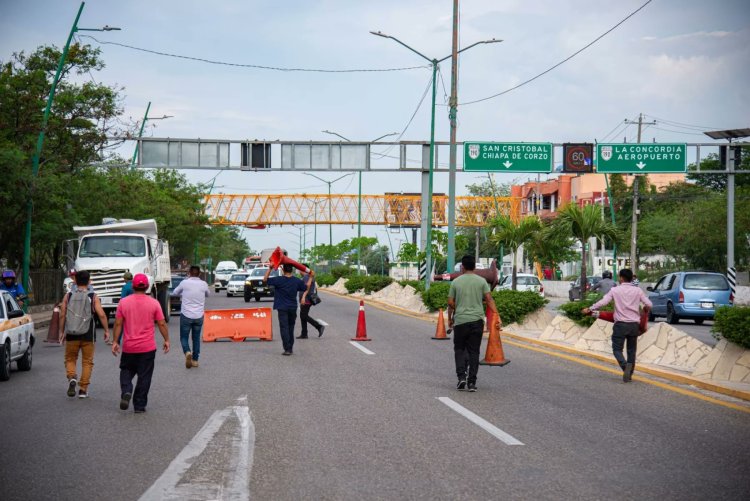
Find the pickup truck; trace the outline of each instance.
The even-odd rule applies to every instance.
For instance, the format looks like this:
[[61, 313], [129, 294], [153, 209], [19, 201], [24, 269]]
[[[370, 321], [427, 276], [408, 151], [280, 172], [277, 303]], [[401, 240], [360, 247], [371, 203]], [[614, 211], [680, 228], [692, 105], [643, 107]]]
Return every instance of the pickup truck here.
[[25, 314], [13, 297], [7, 291], [0, 291], [0, 381], [7, 381], [10, 377], [12, 362], [16, 362], [19, 371], [30, 371], [32, 364], [32, 349], [35, 342], [33, 321], [29, 315]]

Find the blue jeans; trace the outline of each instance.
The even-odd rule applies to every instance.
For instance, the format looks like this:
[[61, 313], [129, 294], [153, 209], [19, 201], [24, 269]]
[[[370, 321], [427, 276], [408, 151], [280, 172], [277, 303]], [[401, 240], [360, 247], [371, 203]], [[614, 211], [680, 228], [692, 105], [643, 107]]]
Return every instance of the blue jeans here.
[[[197, 361], [199, 359], [200, 351], [200, 343], [204, 318], [192, 319], [180, 314], [180, 339], [182, 347], [184, 353], [191, 352], [192, 354], [192, 359]], [[189, 339], [191, 335], [192, 330], [192, 341], [193, 347], [191, 351], [189, 343]]]
[[277, 312], [279, 321], [280, 333], [284, 351], [293, 352], [294, 336], [294, 330], [297, 314], [297, 309], [278, 309]]

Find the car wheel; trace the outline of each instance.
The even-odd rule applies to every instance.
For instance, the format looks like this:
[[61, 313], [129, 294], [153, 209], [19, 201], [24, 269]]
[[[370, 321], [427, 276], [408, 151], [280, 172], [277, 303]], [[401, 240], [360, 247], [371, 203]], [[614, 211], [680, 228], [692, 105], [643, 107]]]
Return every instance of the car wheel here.
[[667, 308], [666, 321], [670, 324], [675, 324], [679, 323], [680, 318], [679, 317], [675, 312], [672, 303], [668, 303]]
[[649, 311], [648, 317], [648, 321], [650, 322], [654, 322], [656, 318], [652, 311]]
[[259, 295], [255, 295], [255, 300], [256, 302], [260, 302], [261, 299]]
[[226, 294], [227, 297], [232, 297], [232, 293], [231, 295], [228, 291]]
[[695, 318], [694, 321], [696, 325], [703, 325], [705, 319], [701, 318]]
[[22, 358], [17, 361], [17, 367], [19, 371], [30, 371], [32, 367], [32, 346], [29, 346], [24, 354]]
[[10, 377], [11, 367], [10, 348], [7, 342], [0, 350], [0, 381], [7, 381]]

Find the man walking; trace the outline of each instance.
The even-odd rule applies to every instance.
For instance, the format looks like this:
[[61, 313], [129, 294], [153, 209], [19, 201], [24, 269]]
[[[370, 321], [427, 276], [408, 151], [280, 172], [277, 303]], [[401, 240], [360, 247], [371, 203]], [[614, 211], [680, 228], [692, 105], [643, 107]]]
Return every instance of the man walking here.
[[301, 291], [303, 304], [312, 285], [315, 274], [311, 269], [310, 274], [312, 278], [307, 285], [300, 279], [293, 276], [294, 267], [290, 264], [282, 264], [283, 276], [269, 278], [272, 268], [268, 268], [264, 276], [263, 281], [274, 288], [274, 303], [273, 307], [277, 312], [281, 337], [285, 356], [289, 356], [293, 354], [294, 334], [294, 329], [297, 313], [297, 294]]
[[[448, 317], [449, 327], [453, 328], [454, 351], [456, 370], [458, 380], [457, 389], [475, 392], [479, 360], [479, 355], [483, 333], [485, 310], [483, 304], [483, 300], [493, 312], [497, 330], [501, 328], [501, 321], [487, 281], [475, 273], [476, 264], [474, 256], [466, 255], [460, 260], [465, 272], [453, 281], [450, 286], [448, 302]], [[467, 361], [468, 354], [468, 368], [466, 367]]]
[[[623, 382], [631, 382], [636, 360], [637, 339], [640, 334], [639, 327], [641, 315], [640, 310], [641, 303], [647, 310], [651, 308], [652, 304], [640, 287], [629, 286], [613, 287], [602, 299], [590, 307], [582, 310], [583, 314], [589, 314], [608, 304], [614, 300], [614, 322], [612, 340], [613, 353], [623, 372]], [[631, 285], [634, 275], [630, 269], [621, 269], [619, 273], [619, 281], [621, 285]], [[627, 343], [627, 360], [623, 356], [623, 348]]]
[[[313, 305], [310, 299], [311, 296], [317, 293], [317, 290], [314, 277], [310, 273], [305, 273], [302, 279], [305, 284], [309, 286], [311, 281], [312, 283], [306, 298], [303, 301], [303, 292], [299, 292], [300, 307], [301, 335], [296, 338], [299, 339], [308, 339], [308, 330], [307, 325], [308, 323], [318, 330], [318, 337], [322, 336], [326, 327], [321, 324], [315, 319], [309, 316], [310, 309]], [[311, 269], [307, 264], [303, 264], [306, 268]]]
[[[189, 271], [189, 278], [181, 282], [171, 294], [175, 296], [182, 296], [182, 301], [180, 317], [180, 339], [185, 359], [185, 365], [187, 369], [199, 367], [200, 346], [205, 307], [205, 300], [209, 293], [208, 284], [200, 278], [200, 267], [193, 265]], [[192, 336], [192, 350], [189, 342]]]
[[[121, 410], [127, 410], [132, 397], [135, 413], [143, 413], [146, 409], [154, 367], [156, 348], [154, 325], [155, 321], [164, 340], [163, 349], [165, 354], [169, 352], [170, 345], [168, 330], [159, 301], [145, 294], [149, 285], [147, 276], [143, 274], [136, 274], [133, 279], [133, 294], [121, 300], [118, 304], [114, 329], [114, 342], [112, 348], [113, 355], [117, 356], [120, 351], [119, 336], [122, 332], [122, 353], [120, 361]], [[134, 392], [132, 380], [137, 375], [138, 379]]]
[[[95, 345], [94, 344], [95, 330], [94, 313], [98, 316], [104, 330], [104, 338], [107, 343], [110, 337], [107, 317], [96, 294], [89, 291], [90, 275], [88, 271], [80, 271], [75, 275], [76, 287], [70, 292], [65, 295], [60, 309], [59, 340], [61, 344], [65, 341], [65, 364], [68, 383], [67, 395], [74, 398], [77, 383], [79, 387], [78, 395], [81, 399], [88, 398], [88, 388], [94, 364]], [[82, 370], [80, 382], [77, 381], [77, 362], [79, 351], [82, 355]]]

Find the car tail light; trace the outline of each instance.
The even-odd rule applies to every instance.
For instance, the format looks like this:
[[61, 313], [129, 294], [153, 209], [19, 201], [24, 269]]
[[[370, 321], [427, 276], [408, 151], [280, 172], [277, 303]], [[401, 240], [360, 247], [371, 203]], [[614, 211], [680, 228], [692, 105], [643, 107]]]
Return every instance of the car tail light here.
[[734, 297], [733, 293], [731, 292], [730, 291], [729, 300], [729, 304], [732, 305], [733, 305]]
[[682, 291], [681, 292], [680, 290], [678, 299], [679, 303], [684, 303], [685, 300], [684, 295]]
[[544, 287], [542, 286], [544, 285], [540, 286], [539, 291], [541, 293], [545, 292], [544, 291]]

